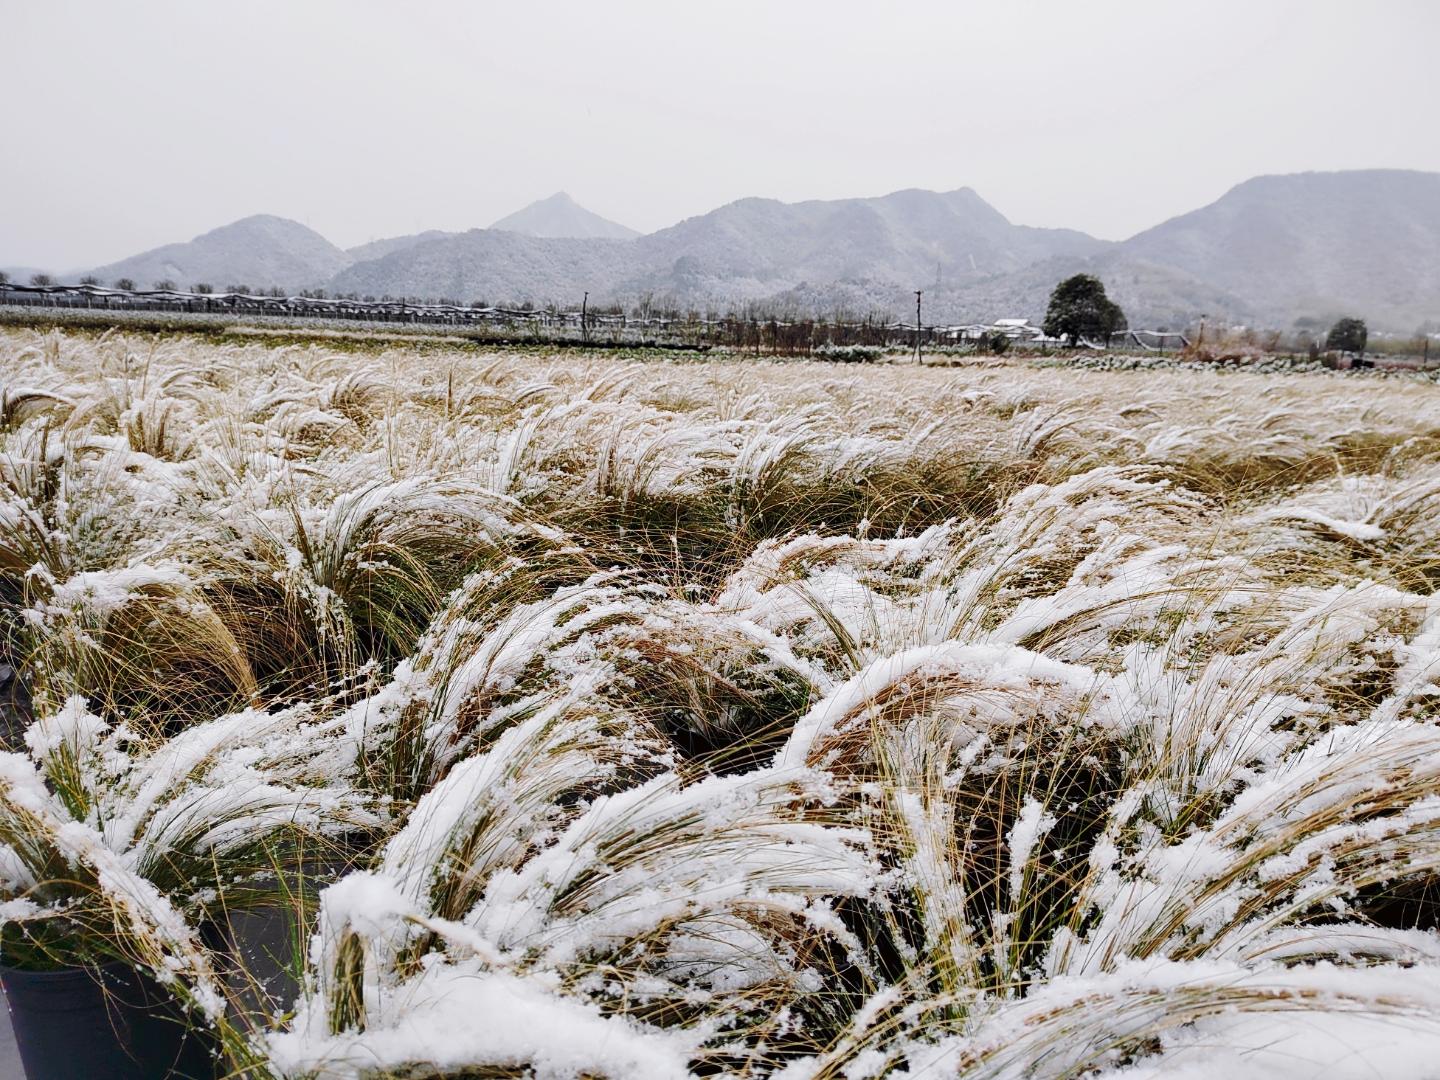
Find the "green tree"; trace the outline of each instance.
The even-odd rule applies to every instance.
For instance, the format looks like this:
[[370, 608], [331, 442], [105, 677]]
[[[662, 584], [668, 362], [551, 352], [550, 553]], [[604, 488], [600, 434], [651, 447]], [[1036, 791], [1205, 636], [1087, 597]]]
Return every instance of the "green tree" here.
[[1351, 317], [1345, 317], [1336, 322], [1327, 335], [1326, 349], [1356, 354], [1360, 354], [1364, 352], [1368, 338], [1368, 328], [1362, 319]]
[[1103, 283], [1093, 275], [1077, 274], [1059, 283], [1051, 294], [1043, 328], [1047, 336], [1067, 339], [1073, 346], [1080, 338], [1107, 336], [1128, 326], [1121, 308], [1107, 297]]

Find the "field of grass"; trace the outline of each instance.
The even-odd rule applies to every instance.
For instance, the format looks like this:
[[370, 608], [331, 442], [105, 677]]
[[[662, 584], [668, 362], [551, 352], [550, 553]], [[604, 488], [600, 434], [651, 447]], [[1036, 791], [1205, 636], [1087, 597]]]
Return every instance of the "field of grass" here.
[[[0, 916], [8, 965], [126, 961], [155, 974], [217, 1038], [226, 1072], [252, 1077], [920, 1077], [1416, 1077], [1440, 1058], [1440, 386], [1403, 377], [1047, 369], [1022, 361], [930, 368], [388, 348], [371, 350], [0, 329], [0, 658], [21, 670], [34, 703], [0, 753]], [[241, 910], [295, 912], [300, 996], [268, 1002], [210, 930]]]

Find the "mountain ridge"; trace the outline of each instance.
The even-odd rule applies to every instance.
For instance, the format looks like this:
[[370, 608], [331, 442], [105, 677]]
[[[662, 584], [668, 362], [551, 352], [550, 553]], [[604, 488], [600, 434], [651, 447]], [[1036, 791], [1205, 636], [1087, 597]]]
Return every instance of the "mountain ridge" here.
[[[1079, 231], [1015, 225], [969, 186], [938, 193], [910, 187], [879, 196], [788, 203], [759, 197], [739, 199], [649, 234], [620, 237], [553, 237], [497, 227], [386, 238], [343, 251], [301, 224], [263, 214], [96, 269], [101, 278], [129, 277], [146, 286], [161, 276], [182, 284], [239, 282], [372, 295], [444, 296], [451, 299], [571, 304], [585, 291], [594, 303], [652, 300], [710, 309], [765, 303], [824, 313], [838, 308], [907, 312], [917, 287], [926, 290], [926, 316], [945, 321], [981, 321], [1002, 316], [1040, 316], [1053, 284], [1069, 272], [1093, 272], [1102, 278], [1136, 324], [1172, 325], [1200, 315], [1285, 329], [1298, 319], [1360, 314], [1377, 326], [1407, 332], [1421, 322], [1440, 320], [1440, 271], [1432, 253], [1440, 248], [1440, 174], [1407, 170], [1355, 170], [1257, 176], [1236, 185], [1218, 199], [1119, 241], [1100, 240]], [[559, 192], [504, 218], [497, 225], [539, 207], [568, 205], [602, 222]]]
[[334, 276], [350, 262], [345, 253], [318, 233], [294, 220], [258, 213], [208, 231], [187, 242], [164, 245], [95, 269], [90, 273], [105, 280], [128, 278], [145, 288], [161, 280], [172, 280], [182, 288], [202, 283], [221, 288], [229, 284], [251, 284], [257, 287], [278, 286], [292, 290], [308, 287]]

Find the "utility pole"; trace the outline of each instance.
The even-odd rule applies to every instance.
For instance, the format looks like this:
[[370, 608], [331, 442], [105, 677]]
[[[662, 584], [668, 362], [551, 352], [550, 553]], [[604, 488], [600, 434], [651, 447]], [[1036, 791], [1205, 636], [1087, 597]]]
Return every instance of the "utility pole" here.
[[588, 291], [585, 291], [582, 301], [582, 342], [588, 343]]
[[921, 362], [921, 304], [922, 290], [915, 290], [916, 302], [916, 327], [915, 350], [915, 361], [917, 365]]

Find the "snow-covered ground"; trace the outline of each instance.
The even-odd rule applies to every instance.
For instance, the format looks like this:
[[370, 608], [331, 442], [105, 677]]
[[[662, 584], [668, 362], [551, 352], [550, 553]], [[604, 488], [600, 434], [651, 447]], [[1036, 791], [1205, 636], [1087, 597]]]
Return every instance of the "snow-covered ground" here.
[[[1440, 1044], [1440, 600], [1440, 386], [1329, 375], [1039, 369], [1021, 362], [965, 368], [633, 360], [405, 347], [381, 352], [0, 332], [0, 569], [5, 657], [28, 673], [36, 717], [0, 757], [1, 914], [15, 933], [118, 946], [173, 988], [251, 1076], [425, 1075], [878, 1077], [1431, 1076]], [[230, 905], [275, 903], [300, 867], [326, 887], [308, 908], [302, 994], [248, 1014], [212, 927]]]

